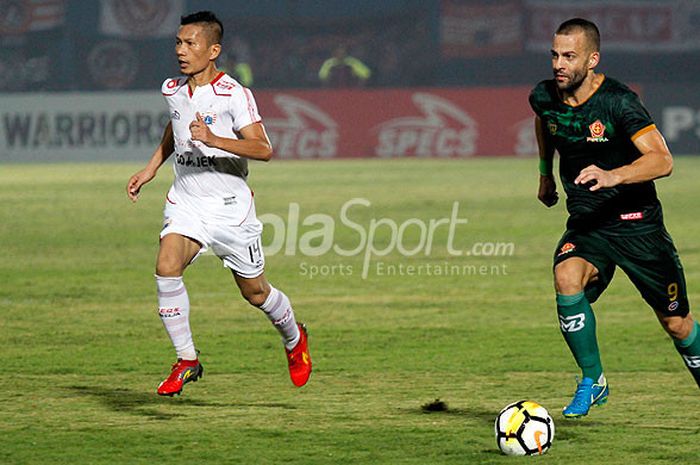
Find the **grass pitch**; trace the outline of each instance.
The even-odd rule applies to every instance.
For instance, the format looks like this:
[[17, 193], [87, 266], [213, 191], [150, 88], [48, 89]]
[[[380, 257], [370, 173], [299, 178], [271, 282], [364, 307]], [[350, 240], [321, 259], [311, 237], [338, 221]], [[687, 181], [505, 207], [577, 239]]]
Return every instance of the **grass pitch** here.
[[[610, 402], [579, 421], [565, 421], [559, 412], [574, 391], [576, 368], [557, 327], [551, 280], [551, 256], [566, 221], [563, 204], [549, 211], [535, 200], [537, 172], [532, 160], [276, 162], [252, 165], [251, 184], [256, 191], [257, 212], [278, 215], [284, 227], [284, 250], [267, 257], [267, 277], [290, 296], [300, 319], [308, 323], [315, 372], [303, 390], [291, 386], [279, 337], [261, 313], [241, 300], [230, 276], [214, 256], [204, 256], [186, 272], [195, 341], [201, 351], [206, 375], [177, 398], [159, 398], [154, 392], [174, 357], [157, 315], [153, 272], [164, 194], [172, 178], [167, 166], [133, 206], [122, 191], [137, 165], [0, 165], [0, 241], [4, 244], [0, 266], [0, 337], [4, 349], [0, 387], [0, 462], [8, 464], [137, 464], [141, 463], [256, 464], [447, 464], [520, 462], [497, 452], [492, 423], [501, 406], [526, 397], [546, 406], [556, 421], [556, 437], [545, 463], [665, 464], [694, 462], [700, 454], [699, 392], [659, 324], [621, 272], [595, 307], [603, 361], [611, 387]], [[657, 184], [666, 213], [666, 222], [684, 261], [692, 303], [700, 298], [700, 212], [697, 206], [700, 158], [677, 159], [674, 176]], [[307, 247], [322, 249], [324, 237], [310, 238], [323, 224], [315, 214], [328, 215], [334, 222], [332, 245], [359, 252], [345, 256], [332, 251], [314, 256], [301, 253], [303, 235]], [[459, 220], [453, 239], [445, 222], [434, 229], [429, 252], [421, 225], [451, 217], [455, 201]], [[367, 234], [374, 223], [374, 249], [388, 253], [366, 256], [361, 230]], [[341, 208], [351, 199], [366, 199], [346, 211], [355, 228], [341, 222]], [[290, 203], [299, 204], [297, 233], [289, 230]], [[392, 246], [391, 222], [402, 229], [402, 250]], [[439, 398], [448, 408], [426, 413], [422, 407]], [[274, 227], [266, 229], [265, 243], [275, 241]], [[471, 253], [453, 256], [447, 246]]]

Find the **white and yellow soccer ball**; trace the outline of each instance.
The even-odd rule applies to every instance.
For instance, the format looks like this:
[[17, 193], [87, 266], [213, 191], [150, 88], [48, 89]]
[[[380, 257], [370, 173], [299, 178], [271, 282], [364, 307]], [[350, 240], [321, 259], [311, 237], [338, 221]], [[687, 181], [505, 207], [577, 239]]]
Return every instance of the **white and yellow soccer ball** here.
[[521, 456], [528, 455], [541, 455], [547, 452], [551, 447], [555, 431], [553, 420], [545, 408], [533, 401], [523, 400], [508, 405], [501, 410], [495, 421], [495, 430], [497, 445], [504, 454]]

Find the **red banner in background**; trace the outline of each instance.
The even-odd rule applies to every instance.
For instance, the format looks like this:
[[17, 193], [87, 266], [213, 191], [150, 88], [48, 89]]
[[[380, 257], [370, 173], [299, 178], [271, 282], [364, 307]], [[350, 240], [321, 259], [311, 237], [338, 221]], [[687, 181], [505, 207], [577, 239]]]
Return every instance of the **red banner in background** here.
[[255, 95], [263, 121], [275, 148], [276, 157], [288, 159], [327, 158], [392, 158], [415, 157], [458, 158], [478, 156], [533, 155], [537, 152], [532, 111], [528, 104], [529, 87], [504, 88], [300, 91], [285, 92], [257, 91]]
[[170, 38], [179, 26], [181, 16], [185, 10], [184, 5], [184, 0], [101, 0], [99, 24], [100, 32], [106, 35], [120, 37], [129, 39], [147, 37], [163, 37]]
[[459, 0], [440, 0], [440, 46], [443, 58], [466, 58], [480, 56], [498, 56], [519, 54], [523, 47], [523, 32], [522, 27], [523, 17], [521, 4], [520, 0], [514, 0], [503, 2], [496, 2], [465, 3]]
[[700, 13], [700, 2], [694, 1], [653, 2], [645, 1], [616, 0], [591, 2], [583, 2], [576, 0], [562, 0], [555, 2], [544, 0], [526, 0], [527, 19], [525, 24], [526, 32], [526, 49], [538, 51], [548, 51], [551, 46], [552, 34], [563, 21], [575, 17], [590, 19], [599, 27], [603, 40], [602, 51], [637, 51], [646, 53], [664, 51], [677, 52], [683, 50], [698, 50], [700, 46], [700, 37], [697, 26], [697, 18]]
[[19, 34], [24, 34], [28, 32], [44, 31], [56, 28], [63, 25], [65, 21], [65, 11], [66, 9], [65, 0], [25, 0], [21, 1], [8, 1], [0, 3], [0, 36]]

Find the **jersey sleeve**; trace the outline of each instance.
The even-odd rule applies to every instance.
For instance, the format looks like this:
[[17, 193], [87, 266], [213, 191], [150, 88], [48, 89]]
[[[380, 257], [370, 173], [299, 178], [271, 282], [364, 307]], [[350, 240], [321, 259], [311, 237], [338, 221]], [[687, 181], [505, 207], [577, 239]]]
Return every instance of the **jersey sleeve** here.
[[539, 83], [536, 87], [531, 90], [529, 97], [529, 103], [532, 109], [538, 117], [542, 115], [543, 107], [547, 97], [546, 85], [544, 81]]
[[539, 103], [539, 102], [535, 93], [536, 89], [532, 90], [529, 96], [529, 103], [532, 109], [537, 116], [541, 116], [541, 109]]
[[235, 89], [230, 98], [230, 110], [233, 117], [233, 130], [238, 131], [251, 124], [257, 123], [261, 121], [256, 102], [250, 90], [244, 87], [238, 86]]
[[655, 127], [654, 122], [646, 108], [642, 104], [637, 94], [631, 91], [627, 91], [622, 97], [617, 108], [618, 112], [617, 117], [622, 128], [629, 138], [634, 139], [648, 130]]
[[176, 77], [172, 78], [169, 78], [164, 81], [161, 86], [161, 92], [164, 97], [168, 97], [173, 95], [179, 91], [185, 85], [187, 81], [185, 77]]

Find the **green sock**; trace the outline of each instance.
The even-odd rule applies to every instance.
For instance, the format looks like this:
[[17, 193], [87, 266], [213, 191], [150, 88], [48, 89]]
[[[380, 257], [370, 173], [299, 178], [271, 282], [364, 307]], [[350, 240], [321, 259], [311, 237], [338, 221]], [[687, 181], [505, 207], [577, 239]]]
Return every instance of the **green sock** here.
[[586, 298], [584, 292], [573, 295], [563, 295], [557, 294], [556, 298], [560, 329], [578, 365], [582, 370], [583, 377], [591, 378], [597, 383], [603, 372], [596, 336], [596, 324], [595, 317], [589, 302]]
[[680, 340], [674, 339], [674, 343], [677, 350], [682, 357], [685, 363], [700, 388], [700, 338], [698, 336], [700, 324], [696, 321], [690, 334], [686, 339]]

